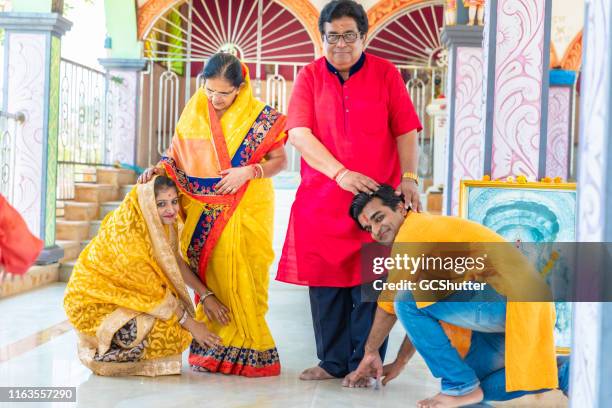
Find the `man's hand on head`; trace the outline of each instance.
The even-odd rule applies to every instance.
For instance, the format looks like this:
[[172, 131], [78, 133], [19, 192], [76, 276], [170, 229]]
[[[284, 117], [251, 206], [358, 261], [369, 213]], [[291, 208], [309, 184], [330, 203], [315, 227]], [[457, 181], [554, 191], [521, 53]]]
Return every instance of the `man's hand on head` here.
[[422, 206], [420, 202], [420, 196], [417, 183], [411, 179], [403, 179], [396, 189], [396, 195], [404, 195], [405, 207], [406, 209], [410, 208], [417, 212], [422, 212]]

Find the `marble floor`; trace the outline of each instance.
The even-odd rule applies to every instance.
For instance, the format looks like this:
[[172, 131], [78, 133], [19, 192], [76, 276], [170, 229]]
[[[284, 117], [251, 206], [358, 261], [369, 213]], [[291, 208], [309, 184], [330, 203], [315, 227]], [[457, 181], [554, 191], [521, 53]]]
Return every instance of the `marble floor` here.
[[[270, 309], [267, 319], [277, 344], [283, 367], [279, 377], [252, 379], [230, 376], [191, 372], [186, 365], [186, 354], [182, 375], [156, 378], [133, 377], [127, 378], [107, 378], [94, 375], [78, 361], [76, 350], [76, 335], [67, 322], [62, 306], [64, 284], [58, 283], [24, 294], [0, 300], [0, 314], [3, 322], [0, 326], [0, 386], [77, 386], [77, 403], [18, 403], [18, 407], [37, 406], [124, 407], [252, 407], [414, 407], [417, 400], [437, 393], [438, 385], [419, 356], [415, 356], [400, 377], [381, 390], [341, 388], [340, 380], [329, 380], [317, 382], [304, 382], [297, 379], [301, 370], [316, 363], [315, 347], [310, 316], [307, 290], [273, 281], [270, 287]], [[274, 244], [276, 252], [280, 252], [294, 190], [277, 190], [277, 212]], [[494, 406], [549, 407], [566, 407], [568, 402], [558, 391], [521, 399]], [[403, 336], [402, 329], [397, 325], [391, 335], [388, 356], [394, 356]]]

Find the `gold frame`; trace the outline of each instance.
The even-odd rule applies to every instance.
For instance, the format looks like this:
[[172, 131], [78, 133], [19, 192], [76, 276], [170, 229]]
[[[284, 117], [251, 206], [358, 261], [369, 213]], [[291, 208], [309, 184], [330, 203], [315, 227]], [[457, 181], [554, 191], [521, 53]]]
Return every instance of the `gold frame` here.
[[517, 189], [555, 190], [576, 191], [576, 183], [565, 183], [531, 182], [520, 183], [516, 182], [498, 181], [465, 180], [464, 180], [460, 180], [459, 203], [459, 211], [458, 216], [462, 218], [467, 218], [467, 189], [470, 187], [494, 188]]
[[[529, 182], [521, 183], [517, 182], [497, 181], [465, 180], [461, 180], [460, 184], [459, 203], [459, 218], [467, 218], [467, 196], [469, 187], [497, 188], [516, 189], [554, 190], [576, 191], [576, 183], [560, 183], [538, 182]], [[569, 355], [571, 351], [571, 347], [564, 347], [556, 346], [556, 353], [559, 355]]]

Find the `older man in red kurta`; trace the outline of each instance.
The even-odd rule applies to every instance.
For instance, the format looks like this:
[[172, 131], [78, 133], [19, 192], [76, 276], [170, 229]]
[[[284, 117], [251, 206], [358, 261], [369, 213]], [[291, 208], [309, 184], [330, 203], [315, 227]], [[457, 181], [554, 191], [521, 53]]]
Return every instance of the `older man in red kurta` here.
[[300, 71], [293, 88], [288, 115], [289, 139], [302, 154], [301, 183], [293, 206], [277, 279], [284, 282], [309, 286], [309, 290], [319, 365], [304, 371], [300, 377], [305, 380], [343, 377], [357, 367], [363, 355], [363, 349], [377, 304], [361, 302], [360, 249], [362, 244], [372, 242], [369, 235], [358, 229], [346, 212], [355, 193], [375, 191], [380, 183], [391, 184], [401, 191], [415, 209], [419, 206], [416, 174], [417, 160], [416, 135], [421, 126], [399, 71], [388, 61], [363, 52], [368, 27], [367, 16], [362, 6], [351, 0], [331, 1], [321, 12], [319, 26], [324, 42], [324, 55]]

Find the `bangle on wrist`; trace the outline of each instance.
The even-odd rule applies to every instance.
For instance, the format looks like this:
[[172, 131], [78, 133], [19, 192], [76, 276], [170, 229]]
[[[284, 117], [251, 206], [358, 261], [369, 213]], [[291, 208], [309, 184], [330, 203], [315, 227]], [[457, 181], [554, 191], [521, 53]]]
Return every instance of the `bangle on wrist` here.
[[208, 289], [206, 289], [204, 293], [201, 295], [200, 302], [201, 303], [203, 304], [204, 300], [208, 297], [215, 294], [215, 293]]
[[347, 169], [344, 167], [342, 167], [338, 169], [332, 178], [335, 181], [337, 179], [341, 172], [342, 172]]
[[183, 313], [182, 317], [178, 320], [179, 325], [183, 326], [189, 316], [186, 310]]
[[262, 165], [258, 163], [251, 165], [253, 172], [253, 179], [264, 178], [264, 173]]
[[340, 184], [341, 180], [347, 175], [349, 171], [348, 169], [344, 169], [335, 179], [336, 183], [339, 184]]
[[257, 178], [264, 178], [264, 173], [263, 166], [261, 164], [258, 163], [254, 165], [259, 171], [259, 177]]

